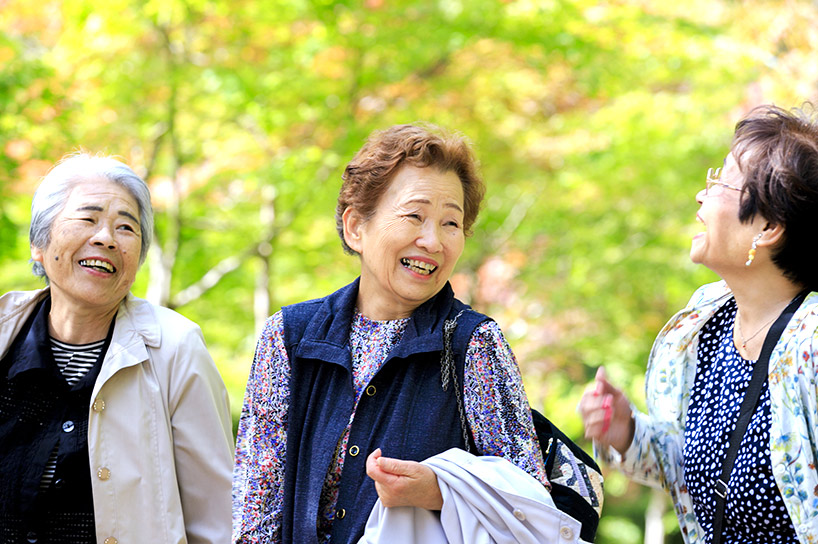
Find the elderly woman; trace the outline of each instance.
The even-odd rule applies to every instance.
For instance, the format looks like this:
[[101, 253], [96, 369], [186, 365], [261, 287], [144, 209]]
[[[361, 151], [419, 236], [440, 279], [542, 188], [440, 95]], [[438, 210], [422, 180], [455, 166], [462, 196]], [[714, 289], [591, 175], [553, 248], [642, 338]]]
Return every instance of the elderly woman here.
[[[378, 496], [386, 507], [404, 505], [440, 511], [443, 501], [433, 470], [417, 462], [454, 447], [505, 458], [542, 484], [548, 484], [517, 362], [496, 323], [456, 300], [448, 282], [478, 212], [484, 190], [468, 145], [460, 138], [417, 126], [403, 124], [374, 134], [346, 168], [336, 210], [336, 223], [345, 251], [360, 256], [361, 276], [351, 284], [323, 298], [286, 307], [269, 319], [257, 345], [239, 426], [233, 492], [234, 542], [357, 542]], [[454, 368], [447, 385], [440, 363], [447, 322]]]
[[634, 410], [620, 390], [609, 384], [602, 369], [579, 403], [588, 436], [594, 439], [604, 457], [641, 482], [660, 484], [670, 490], [686, 543], [818, 542], [818, 410], [816, 341], [818, 337], [818, 271], [814, 255], [818, 201], [818, 121], [807, 113], [768, 106], [756, 109], [737, 124], [732, 146], [722, 168], [708, 173], [706, 187], [695, 196], [700, 206], [696, 218], [707, 228], [692, 239], [691, 259], [715, 271], [724, 281], [701, 287], [682, 311], [675, 315], [659, 334], [650, 357], [646, 380], [648, 415]]
[[230, 535], [230, 480], [232, 468], [232, 437], [226, 391], [197, 326], [176, 313], [132, 296], [129, 292], [149, 246], [153, 225], [149, 189], [128, 166], [114, 159], [76, 153], [62, 161], [46, 175], [33, 197], [30, 237], [34, 274], [45, 277], [48, 287], [34, 292], [10, 292], [0, 298], [2, 369], [0, 373], [0, 532], [3, 542], [142, 543], [225, 543]]

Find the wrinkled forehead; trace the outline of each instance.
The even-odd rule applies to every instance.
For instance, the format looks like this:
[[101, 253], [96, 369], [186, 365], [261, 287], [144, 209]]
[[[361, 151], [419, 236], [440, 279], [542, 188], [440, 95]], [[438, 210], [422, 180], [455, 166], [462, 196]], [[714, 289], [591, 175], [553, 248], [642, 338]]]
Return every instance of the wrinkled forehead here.
[[139, 209], [137, 200], [125, 186], [110, 180], [102, 175], [95, 175], [90, 177], [76, 180], [70, 188], [66, 200], [66, 207], [73, 206], [93, 205], [107, 208], [111, 206], [127, 208], [138, 213]]

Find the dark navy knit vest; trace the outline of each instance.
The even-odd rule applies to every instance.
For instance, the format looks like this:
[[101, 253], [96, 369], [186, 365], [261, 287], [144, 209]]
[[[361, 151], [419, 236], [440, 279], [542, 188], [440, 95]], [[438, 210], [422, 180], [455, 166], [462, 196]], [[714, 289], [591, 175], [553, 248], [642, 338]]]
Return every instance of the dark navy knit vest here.
[[[444, 320], [452, 319], [468, 306], [455, 299], [448, 282], [441, 291], [414, 312], [401, 338], [361, 396], [349, 436], [332, 533], [333, 544], [358, 542], [377, 497], [373, 481], [365, 474], [366, 457], [380, 446], [384, 456], [419, 461], [455, 447], [464, 448], [462, 428], [453, 385], [444, 391], [441, 385], [441, 357]], [[347, 424], [355, 402], [349, 337], [358, 291], [357, 281], [324, 298], [283, 308], [284, 338], [291, 365], [282, 529], [282, 543], [316, 543], [320, 495], [339, 440]], [[452, 344], [458, 384], [463, 387], [465, 354], [472, 331], [488, 317], [469, 309], [458, 318]], [[477, 450], [470, 437], [471, 452]]]
[[[104, 356], [111, 342], [113, 323], [110, 327], [102, 353], [93, 368], [75, 385], [69, 386], [54, 361], [49, 341], [48, 317], [51, 301], [46, 297], [36, 308], [14, 340], [7, 355], [0, 363], [0, 541], [5, 544], [37, 542], [42, 543], [64, 542], [81, 543], [96, 542], [91, 475], [87, 437], [90, 398]], [[46, 464], [55, 447], [59, 449], [53, 481], [44, 490], [39, 487]]]

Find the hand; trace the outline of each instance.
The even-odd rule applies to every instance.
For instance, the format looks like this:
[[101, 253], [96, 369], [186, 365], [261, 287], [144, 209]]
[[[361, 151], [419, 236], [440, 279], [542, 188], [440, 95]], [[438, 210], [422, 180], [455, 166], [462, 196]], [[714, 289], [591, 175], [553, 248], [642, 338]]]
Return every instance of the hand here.
[[582, 416], [585, 429], [585, 437], [596, 441], [605, 446], [611, 445], [622, 455], [628, 449], [633, 439], [634, 429], [634, 420], [632, 415], [629, 401], [623, 393], [608, 382], [604, 367], [599, 367], [594, 381], [585, 391], [578, 405], [578, 410]]
[[414, 461], [408, 461], [384, 457], [379, 447], [367, 457], [366, 467], [367, 475], [374, 480], [376, 489], [381, 502], [387, 507], [400, 506], [413, 506], [433, 510], [440, 510], [443, 505], [443, 500], [435, 473], [431, 468]]

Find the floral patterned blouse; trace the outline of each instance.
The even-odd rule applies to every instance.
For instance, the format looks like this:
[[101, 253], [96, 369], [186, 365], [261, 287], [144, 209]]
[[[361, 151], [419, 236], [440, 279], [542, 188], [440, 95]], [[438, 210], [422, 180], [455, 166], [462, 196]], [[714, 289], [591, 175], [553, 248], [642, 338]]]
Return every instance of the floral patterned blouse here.
[[[634, 440], [623, 457], [613, 448], [603, 450], [597, 446], [597, 454], [635, 480], [650, 485], [660, 485], [670, 492], [685, 542], [695, 544], [709, 543], [710, 535], [705, 533], [696, 516], [693, 503], [684, 478], [684, 448], [688, 409], [698, 364], [698, 351], [701, 329], [733, 296], [723, 281], [703, 286], [694, 294], [687, 306], [670, 320], [658, 335], [651, 352], [646, 377], [647, 415], [634, 408], [635, 426]], [[818, 543], [818, 473], [816, 467], [818, 440], [818, 323], [818, 292], [809, 294], [789, 323], [771, 354], [768, 379], [771, 417], [769, 444], [773, 477], [783, 499], [784, 504], [800, 543]]]
[[[283, 481], [287, 449], [286, 445], [290, 363], [284, 343], [284, 327], [282, 313], [278, 312], [268, 320], [259, 340], [248, 383], [238, 431], [233, 489], [233, 543], [279, 543], [283, 500]], [[542, 455], [536, 437], [527, 400], [516, 360], [498, 325], [491, 320], [479, 325], [471, 337], [466, 356], [464, 382], [464, 406], [476, 446], [482, 454], [504, 457], [547, 485]], [[351, 324], [350, 338], [356, 401], [388, 356], [392, 348], [398, 344], [409, 320], [373, 321], [356, 312]], [[356, 412], [353, 408], [346, 430], [338, 441], [335, 458], [325, 480], [317, 524], [319, 541], [329, 542], [349, 431]]]

